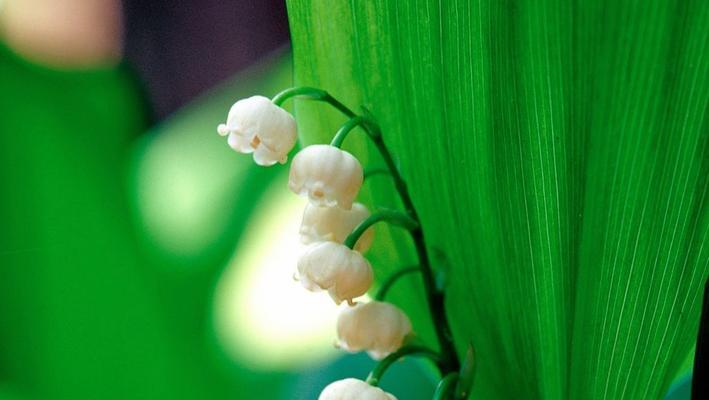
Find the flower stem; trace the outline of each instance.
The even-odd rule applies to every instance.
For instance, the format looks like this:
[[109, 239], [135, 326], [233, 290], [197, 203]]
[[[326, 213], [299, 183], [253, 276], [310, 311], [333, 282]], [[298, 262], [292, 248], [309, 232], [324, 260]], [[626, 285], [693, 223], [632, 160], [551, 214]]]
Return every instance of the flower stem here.
[[412, 345], [403, 347], [381, 360], [370, 373], [366, 380], [366, 382], [373, 386], [377, 386], [383, 375], [391, 365], [402, 357], [413, 354], [426, 357], [436, 364], [440, 369], [441, 359], [439, 354], [423, 346]]
[[397, 280], [406, 275], [413, 272], [418, 272], [422, 269], [418, 266], [412, 266], [410, 267], [403, 268], [397, 271], [388, 277], [386, 281], [381, 285], [375, 296], [376, 300], [380, 301], [384, 300], [389, 290]]
[[284, 90], [273, 97], [272, 102], [276, 105], [280, 107], [284, 102], [290, 98], [298, 96], [306, 99], [325, 102], [331, 105], [350, 118], [354, 118], [356, 115], [355, 113], [324, 90], [310, 87], [295, 87]]
[[374, 141], [375, 135], [380, 136], [379, 130], [367, 129], [371, 126], [376, 126], [376, 124], [368, 118], [364, 116], [355, 116], [344, 123], [336, 133], [331, 141], [330, 145], [334, 147], [341, 148], [342, 144], [350, 132], [354, 129], [359, 126], [363, 127], [367, 133]]
[[[458, 370], [460, 364], [452, 342], [452, 337], [445, 310], [443, 293], [436, 289], [434, 276], [425, 242], [424, 234], [420, 225], [417, 229], [410, 231], [417, 253], [422, 273], [428, 304], [432, 317], [435, 330], [437, 335], [446, 372]], [[414, 219], [419, 220], [418, 216], [408, 192], [406, 185], [380, 134], [370, 136], [377, 147], [390, 171], [396, 188], [399, 194], [405, 209]], [[378, 124], [373, 126], [379, 131]]]
[[444, 377], [438, 384], [434, 393], [433, 400], [450, 400], [451, 389], [455, 388], [455, 384], [458, 379], [458, 373], [454, 372], [451, 372]]
[[418, 229], [419, 225], [418, 222], [405, 213], [395, 210], [385, 210], [378, 211], [378, 212], [370, 216], [359, 224], [348, 236], [345, 240], [343, 244], [352, 250], [359, 239], [369, 227], [378, 222], [385, 221], [395, 225], [400, 226], [408, 230], [413, 230]]
[[[450, 327], [445, 312], [443, 293], [436, 288], [434, 276], [425, 242], [423, 230], [420, 225], [410, 231], [417, 253], [421, 270], [429, 308], [440, 347], [443, 360], [444, 372], [458, 371], [460, 363], [454, 347]], [[383, 140], [380, 127], [372, 118], [364, 116], [354, 116], [340, 128], [331, 142], [331, 146], [340, 147], [349, 133], [357, 126], [361, 126], [376, 146], [390, 172], [396, 189], [400, 197], [405, 210], [413, 220], [419, 221], [418, 215], [408, 192], [405, 182]]]
[[390, 170], [389, 172], [388, 168], [382, 167], [374, 167], [370, 168], [366, 168], [364, 171], [364, 180], [366, 180], [370, 177], [376, 175], [390, 175]]

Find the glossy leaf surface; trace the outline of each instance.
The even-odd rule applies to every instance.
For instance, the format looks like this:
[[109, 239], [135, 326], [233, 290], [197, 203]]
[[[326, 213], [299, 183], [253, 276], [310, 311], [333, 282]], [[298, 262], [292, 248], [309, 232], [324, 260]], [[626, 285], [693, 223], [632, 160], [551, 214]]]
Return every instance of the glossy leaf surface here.
[[[662, 398], [695, 341], [702, 287], [709, 271], [707, 210], [709, 62], [709, 7], [702, 1], [675, 2], [666, 0], [569, 2], [563, 1], [346, 1], [290, 0], [288, 4], [294, 50], [296, 83], [324, 88], [352, 107], [366, 106], [382, 125], [386, 142], [401, 166], [439, 268], [446, 271], [447, 305], [459, 354], [473, 340], [479, 361], [472, 398], [607, 399]], [[327, 142], [344, 119], [323, 105], [298, 102], [297, 120], [307, 143]], [[408, 243], [396, 235], [393, 244], [378, 246], [373, 253], [379, 279], [412, 259]], [[426, 340], [432, 340], [415, 280], [391, 297], [414, 315], [414, 324]], [[389, 181], [379, 179], [368, 184], [367, 197], [376, 204], [397, 204]], [[362, 136], [348, 139], [347, 147], [370, 166], [381, 162]]]

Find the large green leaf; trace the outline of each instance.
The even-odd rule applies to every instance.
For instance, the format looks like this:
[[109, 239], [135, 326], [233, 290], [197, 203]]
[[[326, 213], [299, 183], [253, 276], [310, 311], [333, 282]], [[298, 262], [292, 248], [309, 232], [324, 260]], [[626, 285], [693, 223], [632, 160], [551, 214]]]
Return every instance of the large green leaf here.
[[[709, 8], [703, 0], [677, 2], [669, 0], [568, 2], [563, 0], [357, 1], [289, 0], [288, 7], [294, 50], [296, 83], [324, 88], [351, 106], [367, 106], [381, 123], [386, 140], [405, 176], [439, 267], [447, 270], [447, 306], [459, 352], [472, 339], [477, 349], [479, 366], [473, 398], [614, 399], [661, 398], [692, 347], [696, 335], [701, 289], [709, 271], [707, 248], [708, 220], [706, 195], [708, 182], [707, 132]], [[300, 103], [295, 110], [305, 142], [326, 142], [343, 119], [323, 105]], [[379, 246], [372, 254], [380, 277], [412, 257], [406, 242], [397, 246]], [[414, 315], [415, 326], [426, 340], [432, 340], [416, 285], [413, 290], [396, 292], [395, 299]], [[391, 204], [394, 197], [388, 181], [380, 179], [368, 186], [366, 197], [376, 204]], [[348, 139], [348, 148], [370, 165], [378, 162], [374, 150], [360, 137]]]

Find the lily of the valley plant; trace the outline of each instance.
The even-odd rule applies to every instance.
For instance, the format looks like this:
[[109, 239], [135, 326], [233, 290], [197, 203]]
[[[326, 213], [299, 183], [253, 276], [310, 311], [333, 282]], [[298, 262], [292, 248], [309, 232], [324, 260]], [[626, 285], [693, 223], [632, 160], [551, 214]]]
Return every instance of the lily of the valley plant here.
[[[285, 163], [296, 142], [297, 130], [295, 119], [280, 106], [288, 99], [294, 97], [325, 102], [343, 113], [349, 119], [335, 134], [330, 144], [318, 144], [305, 147], [292, 159], [288, 187], [295, 193], [310, 199], [303, 216], [300, 240], [309, 246], [298, 261], [296, 277], [305, 289], [312, 291], [327, 291], [336, 304], [347, 303], [337, 319], [338, 347], [351, 352], [365, 351], [373, 358], [380, 361], [365, 381], [350, 378], [332, 383], [323, 390], [319, 398], [325, 400], [365, 399], [370, 400], [396, 400], [395, 396], [377, 387], [382, 376], [392, 363], [407, 355], [423, 356], [434, 362], [442, 377], [434, 395], [434, 399], [465, 399], [470, 390], [474, 374], [472, 346], [462, 363], [454, 349], [443, 304], [443, 292], [434, 285], [434, 275], [421, 225], [405, 184], [383, 140], [379, 126], [371, 115], [358, 115], [326, 92], [315, 88], [299, 87], [283, 91], [271, 100], [260, 95], [237, 101], [230, 109], [226, 123], [218, 125], [219, 135], [228, 136], [228, 143], [235, 151], [253, 155], [255, 163], [264, 166]], [[376, 146], [403, 204], [403, 210], [380, 209], [372, 214], [364, 204], [355, 201], [365, 179], [364, 168], [355, 156], [341, 149], [346, 136], [357, 127], [361, 127]], [[399, 269], [382, 284], [375, 301], [364, 303], [355, 300], [369, 291], [373, 282], [373, 267], [363, 254], [371, 245], [373, 238], [373, 224], [384, 222], [406, 229], [412, 237], [418, 256], [418, 266]], [[412, 324], [403, 310], [384, 300], [389, 288], [400, 278], [409, 272], [420, 272], [423, 278], [425, 293], [438, 341], [438, 351], [413, 342]]]

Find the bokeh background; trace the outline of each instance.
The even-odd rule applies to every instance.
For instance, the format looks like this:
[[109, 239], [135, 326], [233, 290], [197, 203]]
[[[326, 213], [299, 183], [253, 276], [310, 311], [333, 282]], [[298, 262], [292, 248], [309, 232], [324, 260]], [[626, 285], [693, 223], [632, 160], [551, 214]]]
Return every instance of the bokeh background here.
[[[0, 377], [0, 399], [313, 399], [329, 381], [350, 376], [364, 378], [373, 364], [365, 355], [343, 355], [333, 349], [336, 308], [327, 297], [304, 292], [291, 278], [298, 247], [297, 228], [303, 203], [285, 189], [285, 168], [257, 168], [249, 158], [232, 152], [214, 130], [236, 99], [254, 94], [272, 95], [291, 84], [292, 68], [285, 4], [278, 0], [150, 0], [0, 0]], [[409, 359], [394, 366], [382, 385], [405, 399], [430, 399], [433, 381], [426, 366]], [[686, 384], [672, 390], [676, 398], [686, 398]]]
[[[233, 153], [214, 130], [236, 99], [254, 94], [272, 95], [290, 85], [292, 74], [285, 5], [280, 1], [200, 0], [189, 1], [87, 0], [0, 0], [0, 303], [0, 399], [313, 399], [330, 380], [366, 375], [373, 363], [364, 355], [344, 356], [333, 349], [335, 307], [328, 298], [304, 292], [291, 278], [298, 246], [297, 229], [302, 202], [285, 189], [285, 168], [256, 168], [249, 158]], [[426, 369], [411, 361], [395, 366], [383, 383], [409, 399], [430, 397], [432, 387]]]

